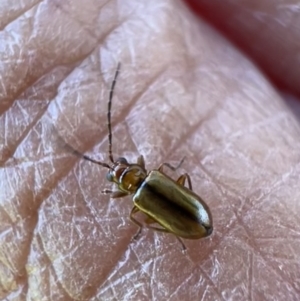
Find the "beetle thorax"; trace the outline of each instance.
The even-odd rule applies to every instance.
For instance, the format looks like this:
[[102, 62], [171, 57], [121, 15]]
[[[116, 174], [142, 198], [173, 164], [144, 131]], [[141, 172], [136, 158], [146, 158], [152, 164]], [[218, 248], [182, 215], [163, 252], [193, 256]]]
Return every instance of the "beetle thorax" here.
[[121, 176], [119, 180], [119, 188], [130, 193], [134, 193], [145, 179], [147, 175], [145, 171], [138, 165], [131, 165], [126, 169], [125, 169]]
[[115, 165], [111, 171], [109, 171], [108, 178], [110, 180], [116, 183], [117, 184], [119, 189], [126, 192], [130, 193], [130, 194], [135, 192], [147, 176], [147, 172], [140, 165], [136, 164], [120, 164], [120, 163]]

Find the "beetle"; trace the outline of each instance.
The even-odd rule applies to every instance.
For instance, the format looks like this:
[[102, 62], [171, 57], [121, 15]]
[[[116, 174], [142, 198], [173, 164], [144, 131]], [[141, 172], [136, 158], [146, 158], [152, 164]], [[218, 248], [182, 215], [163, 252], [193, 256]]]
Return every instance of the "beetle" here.
[[[111, 195], [111, 198], [121, 198], [129, 195], [133, 195], [133, 207], [130, 214], [130, 220], [139, 227], [134, 239], [140, 235], [143, 227], [147, 227], [156, 231], [165, 232], [173, 234], [181, 244], [183, 253], [187, 249], [181, 238], [190, 239], [198, 239], [209, 236], [213, 230], [213, 225], [212, 216], [209, 208], [202, 198], [193, 192], [191, 178], [187, 173], [183, 174], [175, 181], [163, 172], [163, 168], [167, 167], [174, 171], [181, 166], [184, 159], [175, 167], [167, 163], [162, 163], [157, 170], [147, 171], [145, 166], [145, 162], [143, 156], [139, 156], [136, 163], [129, 163], [123, 156], [114, 161], [112, 150], [111, 106], [115, 87], [120, 68], [120, 62], [116, 70], [109, 94], [107, 118], [108, 124], [108, 135], [109, 147], [108, 151], [110, 164], [96, 160], [81, 153], [69, 146], [74, 154], [86, 160], [99, 165], [108, 169], [106, 177], [109, 182], [113, 182], [118, 188], [114, 191], [106, 189], [102, 191], [102, 193]], [[142, 212], [146, 217], [143, 224], [134, 217], [138, 212]], [[160, 226], [155, 226], [151, 224], [157, 224]]]

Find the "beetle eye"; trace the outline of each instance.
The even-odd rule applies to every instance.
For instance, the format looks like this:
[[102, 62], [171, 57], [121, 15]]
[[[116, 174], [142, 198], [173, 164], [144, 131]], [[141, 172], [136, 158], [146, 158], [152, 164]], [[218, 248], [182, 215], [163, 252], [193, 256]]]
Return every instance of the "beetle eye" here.
[[113, 174], [112, 176], [111, 172], [108, 172], [106, 175], [106, 179], [111, 182], [113, 182]]
[[121, 158], [118, 158], [116, 162], [119, 163], [124, 164], [128, 164], [127, 160], [123, 157], [119, 157]]

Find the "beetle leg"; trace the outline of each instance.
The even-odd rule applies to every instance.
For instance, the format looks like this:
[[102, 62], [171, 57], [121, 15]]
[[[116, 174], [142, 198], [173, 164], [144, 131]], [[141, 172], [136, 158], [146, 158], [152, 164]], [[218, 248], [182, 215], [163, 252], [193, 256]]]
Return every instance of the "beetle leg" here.
[[149, 225], [149, 224], [158, 223], [156, 221], [149, 216], [146, 215], [145, 221], [144, 222]]
[[193, 190], [192, 187], [191, 179], [189, 175], [186, 173], [182, 175], [181, 175], [176, 182], [180, 185], [185, 186], [185, 182], [187, 178], [188, 184], [188, 186], [190, 190]]
[[122, 191], [117, 190], [115, 191], [110, 190], [106, 189], [101, 192], [104, 194], [111, 194], [111, 198], [119, 198], [127, 196], [128, 194]]
[[[174, 235], [181, 245], [182, 251], [184, 254], [186, 251], [186, 247], [181, 238], [173, 234], [173, 233], [166, 229], [153, 226], [148, 225], [150, 224], [157, 223], [157, 221], [156, 221], [149, 216], [147, 216], [145, 220], [145, 222], [147, 225], [145, 227], [152, 230], [160, 232], [169, 233]], [[134, 207], [131, 212], [130, 217], [130, 219], [140, 227], [140, 228], [134, 238], [135, 239], [139, 236], [143, 227], [143, 225], [131, 216], [140, 210], [136, 207]]]
[[145, 164], [144, 157], [141, 155], [140, 155], [137, 160], [137, 164], [140, 165], [144, 170], [145, 168]]
[[172, 170], [172, 171], [176, 171], [181, 166], [185, 159], [185, 157], [183, 157], [177, 166], [173, 166], [170, 164], [166, 162], [161, 164], [158, 169], [158, 171], [164, 172], [163, 171], [163, 167], [165, 166]]
[[182, 249], [182, 253], [184, 253], [185, 255], [186, 251], [186, 247], [181, 238], [175, 235], [176, 238], [181, 245]]
[[139, 228], [137, 232], [133, 237], [133, 240], [136, 240], [141, 233], [143, 226], [140, 222], [133, 217], [133, 215], [140, 211], [138, 208], [139, 207], [134, 206], [131, 211], [130, 216], [130, 220], [138, 226]]
[[[182, 252], [185, 253], [186, 249], [186, 247], [182, 240], [181, 239], [181, 238], [175, 235], [171, 232], [166, 229], [162, 228], [160, 228], [153, 226], [149, 226], [147, 225], [146, 227], [153, 230], [160, 232], [169, 233], [174, 235], [181, 245], [182, 249]], [[153, 220], [151, 221], [152, 220], [148, 221], [148, 223], [152, 223], [157, 222]]]
[[[147, 217], [145, 220], [145, 222], [147, 225], [146, 227], [153, 230], [160, 232], [168, 233], [173, 234], [168, 230], [166, 229], [153, 226], [149, 226], [149, 224], [157, 223], [158, 222], [148, 216]], [[186, 250], [186, 247], [181, 238], [175, 235], [174, 235], [181, 245], [183, 254]]]

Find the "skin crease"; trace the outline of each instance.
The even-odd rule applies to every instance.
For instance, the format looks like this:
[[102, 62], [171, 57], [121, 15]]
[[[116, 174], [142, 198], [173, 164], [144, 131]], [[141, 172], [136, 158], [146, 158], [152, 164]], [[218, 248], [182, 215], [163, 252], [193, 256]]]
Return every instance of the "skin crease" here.
[[[299, 196], [300, 149], [299, 102], [282, 95], [251, 61], [201, 19], [195, 18], [181, 2], [171, 0], [144, 2], [131, 0], [117, 1], [50, 1], [36, 2], [27, 0], [21, 3], [1, 3], [0, 94], [1, 99], [0, 170], [0, 300], [257, 300], [297, 300], [300, 292], [299, 241]], [[108, 160], [106, 119], [109, 88], [118, 62], [122, 64], [116, 87], [112, 111], [114, 157], [123, 156], [132, 162], [140, 155], [144, 155], [148, 170], [158, 167], [160, 163], [167, 161], [175, 165], [184, 155], [187, 159], [177, 173], [168, 172], [174, 179], [186, 171], [191, 175], [194, 189], [210, 206], [214, 220], [214, 232], [210, 238], [193, 241], [185, 240], [187, 255], [182, 254], [178, 242], [173, 236], [144, 229], [140, 238], [131, 244], [131, 239], [138, 229], [128, 219], [132, 205], [131, 198], [112, 200], [100, 193], [102, 189], [112, 187], [105, 179], [106, 169], [72, 156], [64, 146], [62, 140], [98, 160]], [[283, 75], [295, 73], [296, 63], [291, 65]], [[282, 36], [282, 40], [288, 49], [291, 37]]]

